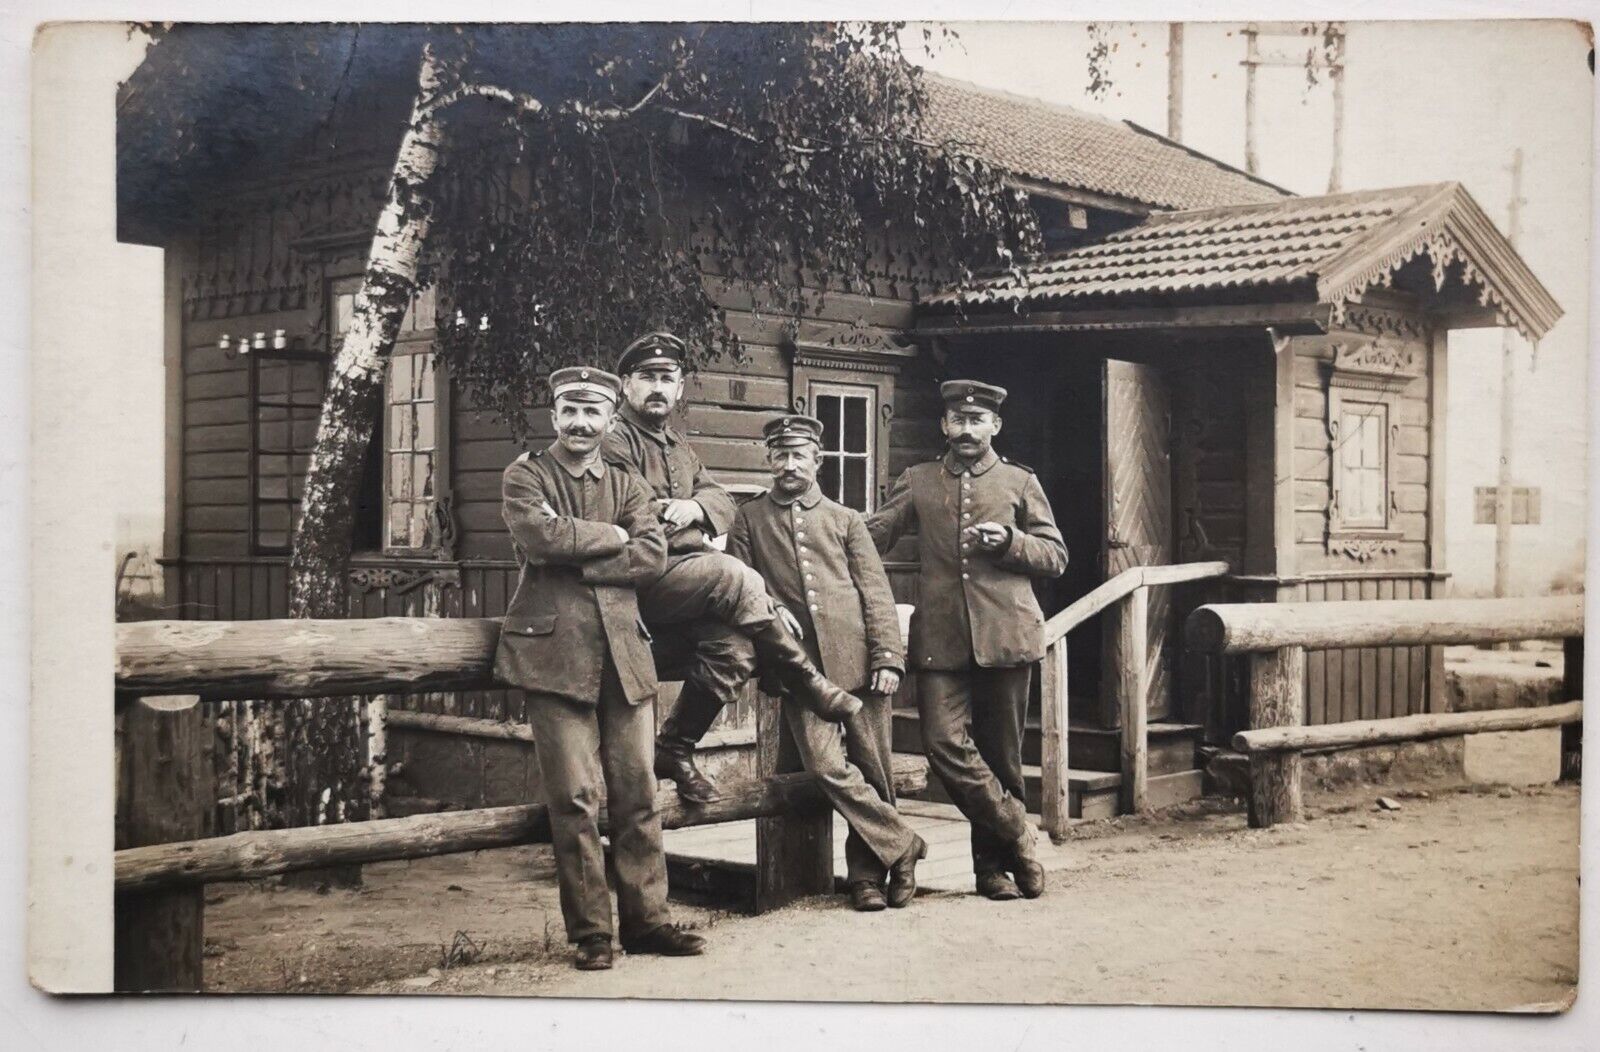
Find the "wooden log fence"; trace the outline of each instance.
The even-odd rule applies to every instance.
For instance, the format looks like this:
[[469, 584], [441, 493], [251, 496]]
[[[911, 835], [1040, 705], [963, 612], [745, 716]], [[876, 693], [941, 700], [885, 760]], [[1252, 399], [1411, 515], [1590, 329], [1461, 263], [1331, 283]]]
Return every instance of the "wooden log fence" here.
[[1150, 685], [1148, 655], [1148, 589], [1220, 577], [1230, 572], [1227, 562], [1215, 561], [1163, 566], [1136, 566], [1118, 573], [1047, 620], [1044, 627], [1046, 650], [1041, 669], [1041, 827], [1056, 841], [1064, 837], [1070, 823], [1068, 792], [1068, 662], [1066, 638], [1071, 631], [1101, 613], [1115, 608], [1117, 615], [1110, 628], [1123, 637], [1118, 652], [1125, 658], [1116, 678], [1120, 728], [1121, 783], [1119, 804], [1122, 812], [1139, 814], [1148, 808], [1148, 696]]
[[[1575, 779], [1580, 771], [1583, 613], [1583, 596], [1499, 599], [1394, 600], [1271, 604], [1216, 604], [1199, 607], [1188, 618], [1184, 640], [1190, 649], [1248, 656], [1250, 663], [1250, 728], [1235, 735], [1232, 745], [1250, 759], [1249, 824], [1257, 828], [1304, 820], [1300, 781], [1301, 753], [1488, 732], [1558, 726], [1563, 728], [1562, 777]], [[1335, 647], [1475, 644], [1558, 638], [1564, 640], [1566, 703], [1547, 707], [1464, 713], [1433, 713], [1304, 727], [1305, 651]]]
[[[420, 857], [525, 843], [547, 834], [548, 820], [542, 805], [474, 810], [310, 828], [248, 832], [210, 839], [190, 839], [200, 832], [191, 819], [199, 807], [195, 748], [156, 757], [138, 767], [139, 782], [122, 802], [142, 809], [116, 852], [118, 990], [197, 990], [203, 942], [203, 884], [388, 859]], [[367, 694], [510, 689], [493, 677], [492, 662], [500, 631], [499, 619], [375, 618], [346, 620], [154, 621], [119, 624], [115, 698], [124, 719], [144, 719], [151, 708], [135, 699], [187, 695], [208, 703], [230, 700], [323, 698]], [[772, 702], [757, 726], [762, 778], [726, 789], [722, 799], [704, 808], [684, 808], [674, 795], [660, 800], [664, 826], [680, 826], [758, 818], [757, 905], [764, 910], [832, 886], [831, 816], [813, 776], [793, 771], [793, 746]], [[909, 758], [895, 762], [896, 789], [910, 792], [925, 784], [925, 761]], [[451, 728], [434, 715], [428, 729], [492, 733], [482, 721]], [[145, 803], [154, 801], [174, 812], [161, 814]], [[505, 738], [522, 740], [519, 730], [506, 730]], [[194, 710], [166, 717], [198, 717]]]

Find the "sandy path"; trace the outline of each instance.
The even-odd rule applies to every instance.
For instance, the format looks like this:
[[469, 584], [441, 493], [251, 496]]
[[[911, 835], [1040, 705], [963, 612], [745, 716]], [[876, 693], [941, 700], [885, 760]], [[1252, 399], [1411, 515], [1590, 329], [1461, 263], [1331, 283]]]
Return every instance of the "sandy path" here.
[[[901, 1001], [1141, 1002], [1479, 1009], [1549, 1006], [1571, 997], [1577, 969], [1577, 790], [1557, 786], [1514, 791], [1436, 792], [1432, 798], [1405, 797], [1399, 812], [1370, 811], [1377, 790], [1318, 801], [1308, 826], [1251, 832], [1237, 812], [1081, 827], [1067, 870], [1053, 874], [1051, 894], [1034, 902], [994, 903], [963, 895], [924, 895], [908, 910], [858, 916], [833, 897], [750, 919], [678, 908], [707, 927], [712, 952], [697, 959], [621, 958], [612, 973], [577, 973], [566, 966], [558, 930], [546, 947], [543, 922], [557, 923], [544, 848], [417, 862], [391, 874], [369, 867], [369, 890], [361, 893], [254, 892], [226, 894], [208, 910], [208, 936], [225, 948], [208, 973], [213, 988], [273, 988], [272, 943], [319, 931], [329, 950], [312, 955], [308, 983], [288, 987], [600, 997], [722, 996], [727, 998]], [[480, 963], [404, 981], [403, 964], [431, 945], [430, 965], [456, 928], [487, 940], [489, 953]], [[278, 904], [270, 917], [248, 907], [250, 899]], [[467, 882], [460, 893], [437, 888], [449, 876]], [[322, 969], [341, 965], [344, 978], [334, 985]], [[263, 923], [288, 929], [262, 936]]]

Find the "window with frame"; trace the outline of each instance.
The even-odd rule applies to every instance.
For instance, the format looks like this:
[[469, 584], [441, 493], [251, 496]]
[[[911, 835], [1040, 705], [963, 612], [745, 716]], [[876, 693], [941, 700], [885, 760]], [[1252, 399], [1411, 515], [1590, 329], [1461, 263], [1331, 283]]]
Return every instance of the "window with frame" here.
[[818, 482], [825, 496], [864, 513], [873, 510], [876, 473], [875, 454], [876, 387], [815, 382], [809, 387], [814, 415], [824, 424]]
[[251, 522], [254, 551], [260, 554], [287, 554], [300, 514], [304, 484], [315, 440], [326, 380], [326, 360], [322, 355], [303, 351], [259, 350], [250, 355], [252, 496]]
[[[355, 549], [393, 554], [435, 553], [442, 545], [437, 508], [446, 467], [443, 461], [447, 421], [446, 384], [441, 382], [433, 349], [434, 297], [432, 288], [420, 292], [407, 312], [386, 365], [382, 412], [371, 442], [356, 507]], [[330, 290], [331, 327], [335, 348], [350, 328], [360, 277], [335, 280]]]
[[1389, 431], [1389, 408], [1386, 403], [1345, 399], [1341, 404], [1333, 441], [1336, 445], [1335, 462], [1338, 524], [1342, 527], [1384, 529], [1388, 524], [1389, 494], [1388, 461]]

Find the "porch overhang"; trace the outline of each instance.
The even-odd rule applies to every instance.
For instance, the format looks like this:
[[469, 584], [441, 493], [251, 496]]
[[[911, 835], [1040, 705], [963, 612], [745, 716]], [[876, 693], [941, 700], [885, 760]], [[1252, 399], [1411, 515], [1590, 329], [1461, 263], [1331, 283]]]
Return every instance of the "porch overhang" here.
[[1458, 183], [1430, 185], [1155, 214], [1105, 240], [930, 296], [917, 306], [917, 331], [931, 336], [1007, 332], [1180, 330], [1273, 327], [1287, 332], [1340, 326], [1348, 309], [1378, 301], [1406, 303], [1446, 327], [1509, 326], [1536, 341], [1561, 317], [1562, 310], [1512, 246]]

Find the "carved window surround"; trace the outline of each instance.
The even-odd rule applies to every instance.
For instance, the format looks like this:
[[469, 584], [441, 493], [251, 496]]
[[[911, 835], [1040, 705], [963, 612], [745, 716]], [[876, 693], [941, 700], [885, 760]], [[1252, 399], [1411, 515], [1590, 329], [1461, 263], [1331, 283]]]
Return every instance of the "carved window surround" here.
[[874, 508], [886, 497], [891, 425], [895, 411], [893, 398], [895, 379], [905, 364], [916, 357], [919, 349], [896, 331], [862, 324], [804, 321], [788, 344], [792, 357], [791, 394], [794, 411], [815, 416], [812, 386], [830, 385], [836, 393], [841, 385], [871, 388], [876, 411], [870, 421], [873, 477], [869, 482]]
[[1354, 337], [1334, 344], [1334, 356], [1328, 370], [1328, 404], [1326, 426], [1330, 442], [1326, 551], [1364, 563], [1397, 552], [1403, 533], [1397, 526], [1396, 462], [1402, 391], [1426, 372], [1422, 345], [1390, 336]]

